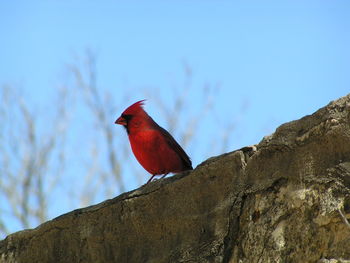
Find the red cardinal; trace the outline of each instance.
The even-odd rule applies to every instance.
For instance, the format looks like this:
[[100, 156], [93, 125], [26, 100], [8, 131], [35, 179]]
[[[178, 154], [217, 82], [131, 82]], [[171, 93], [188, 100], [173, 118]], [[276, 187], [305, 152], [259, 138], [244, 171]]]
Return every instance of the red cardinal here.
[[141, 100], [128, 107], [115, 122], [117, 124], [123, 125], [127, 132], [132, 150], [137, 160], [152, 176], [147, 183], [148, 183], [157, 175], [164, 175], [163, 177], [169, 173], [174, 173], [193, 169], [190, 158], [189, 157], [182, 148], [168, 132], [157, 124], [143, 109], [144, 100]]

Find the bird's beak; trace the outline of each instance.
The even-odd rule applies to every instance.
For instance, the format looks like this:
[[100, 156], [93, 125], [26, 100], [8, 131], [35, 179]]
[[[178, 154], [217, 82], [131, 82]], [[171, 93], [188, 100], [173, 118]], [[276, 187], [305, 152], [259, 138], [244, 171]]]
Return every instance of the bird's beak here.
[[115, 124], [123, 125], [123, 126], [127, 125], [127, 120], [126, 122], [125, 118], [123, 118], [122, 116], [118, 118], [115, 122]]

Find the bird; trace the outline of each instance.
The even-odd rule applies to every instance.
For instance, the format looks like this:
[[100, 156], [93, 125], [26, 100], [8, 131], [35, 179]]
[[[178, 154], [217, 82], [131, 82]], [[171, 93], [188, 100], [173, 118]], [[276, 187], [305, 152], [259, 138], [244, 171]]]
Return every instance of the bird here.
[[127, 133], [133, 154], [144, 169], [152, 175], [146, 184], [150, 183], [155, 176], [163, 175], [161, 178], [165, 177], [168, 173], [176, 173], [193, 169], [191, 159], [173, 137], [170, 133], [156, 123], [147, 113], [143, 108], [145, 100], [141, 100], [136, 102], [124, 110], [120, 117], [115, 122], [115, 123], [123, 126]]

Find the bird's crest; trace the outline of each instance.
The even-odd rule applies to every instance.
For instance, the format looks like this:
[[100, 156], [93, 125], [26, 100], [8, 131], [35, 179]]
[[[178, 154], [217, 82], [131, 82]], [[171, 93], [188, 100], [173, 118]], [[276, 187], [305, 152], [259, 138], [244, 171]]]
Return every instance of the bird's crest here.
[[144, 101], [146, 101], [145, 99], [143, 100], [141, 100], [133, 104], [126, 109], [123, 113], [123, 114], [128, 115], [132, 115], [140, 111], [141, 110], [143, 110]]

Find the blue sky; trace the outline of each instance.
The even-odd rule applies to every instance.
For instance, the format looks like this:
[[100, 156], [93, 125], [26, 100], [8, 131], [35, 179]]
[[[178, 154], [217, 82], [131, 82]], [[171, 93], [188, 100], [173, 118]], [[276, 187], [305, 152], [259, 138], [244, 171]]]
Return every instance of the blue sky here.
[[[181, 77], [183, 60], [192, 66], [198, 82], [218, 82], [223, 86], [219, 99], [223, 112], [238, 110], [231, 107], [243, 100], [248, 100], [250, 108], [247, 118], [261, 126], [270, 119], [274, 120], [273, 125], [300, 117], [315, 110], [331, 100], [348, 93], [350, 53], [349, 16], [349, 1], [330, 1], [146, 1], [3, 1], [0, 10], [1, 21], [0, 30], [3, 39], [0, 44], [0, 82], [17, 82], [30, 91], [35, 99], [44, 100], [48, 90], [53, 89], [59, 80], [63, 65], [86, 48], [94, 49], [98, 55], [99, 79], [101, 86], [112, 90], [127, 83], [131, 86], [152, 85], [167, 88], [170, 74], [177, 78]], [[246, 123], [251, 130], [257, 128]]]
[[[183, 79], [183, 63], [189, 64], [194, 72], [193, 85], [199, 87], [207, 83], [220, 84], [220, 91], [215, 98], [217, 120], [208, 124], [202, 132], [205, 136], [218, 129], [228, 120], [236, 119], [237, 127], [228, 149], [233, 150], [243, 146], [258, 143], [264, 135], [271, 133], [279, 125], [311, 113], [331, 101], [349, 93], [350, 75], [350, 2], [346, 0], [318, 1], [293, 0], [287, 1], [114, 1], [63, 1], [15, 1], [4, 1], [0, 2], [0, 84], [13, 83], [21, 87], [28, 95], [28, 99], [38, 104], [45, 104], [50, 94], [62, 80], [65, 65], [72, 62], [88, 48], [94, 50], [98, 57], [98, 85], [120, 99], [125, 92], [130, 93], [129, 101], [119, 101], [120, 109], [115, 113], [115, 117], [131, 103], [144, 98], [144, 94], [139, 94], [134, 87], [150, 87], [159, 89], [166, 94], [171, 88], [171, 83], [181, 83]], [[146, 108], [155, 119], [162, 121], [153, 102], [149, 100]], [[195, 92], [191, 96], [193, 108], [198, 107], [202, 102]], [[208, 156], [195, 154], [192, 158], [196, 166]], [[239, 115], [243, 104], [247, 106], [244, 114]], [[171, 102], [171, 96], [165, 96], [165, 102]], [[133, 181], [129, 189], [139, 186]], [[116, 133], [124, 132], [116, 127]]]

